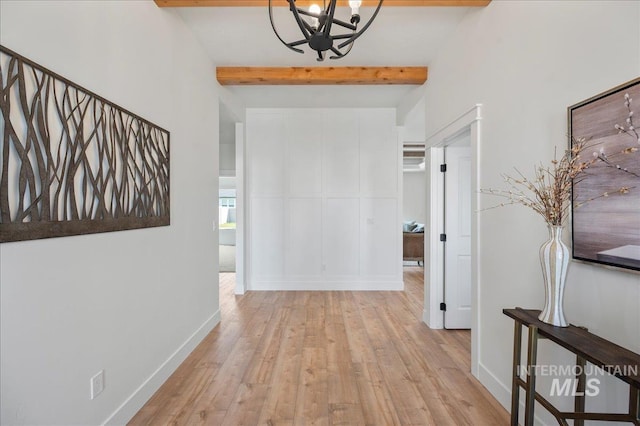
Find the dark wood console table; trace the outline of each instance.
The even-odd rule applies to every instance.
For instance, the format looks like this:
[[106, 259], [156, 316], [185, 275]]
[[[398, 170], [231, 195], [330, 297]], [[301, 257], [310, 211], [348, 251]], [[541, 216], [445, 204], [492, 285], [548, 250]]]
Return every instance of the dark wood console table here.
[[[585, 420], [593, 420], [627, 422], [640, 426], [640, 355], [615, 344], [589, 332], [584, 328], [573, 326], [563, 328], [544, 323], [538, 319], [540, 310], [513, 309], [504, 309], [503, 313], [515, 320], [512, 384], [511, 425], [518, 426], [519, 398], [520, 387], [524, 389], [526, 397], [525, 404], [525, 426], [534, 426], [534, 407], [536, 400], [558, 420], [559, 425], [568, 425], [567, 420], [572, 418], [575, 426], [583, 426]], [[546, 338], [575, 354], [580, 373], [576, 378], [577, 385], [573, 412], [561, 412], [535, 390], [536, 372], [537, 358], [538, 338]], [[585, 412], [585, 390], [586, 384], [585, 367], [587, 361], [629, 384], [629, 413], [618, 414]], [[527, 356], [526, 381], [520, 378], [522, 329], [523, 325], [529, 329]]]

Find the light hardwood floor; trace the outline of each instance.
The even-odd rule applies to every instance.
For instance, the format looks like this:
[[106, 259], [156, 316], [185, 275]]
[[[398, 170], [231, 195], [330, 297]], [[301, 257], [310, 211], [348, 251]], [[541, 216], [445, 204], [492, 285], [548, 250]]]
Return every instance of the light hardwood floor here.
[[330, 425], [506, 425], [509, 421], [507, 412], [470, 373], [470, 332], [464, 331], [430, 330], [422, 321], [422, 268], [405, 268], [405, 292], [249, 292], [243, 296], [233, 295], [235, 274], [220, 274], [220, 296], [222, 321], [205, 339], [131, 421], [131, 425], [165, 424], [186, 425]]

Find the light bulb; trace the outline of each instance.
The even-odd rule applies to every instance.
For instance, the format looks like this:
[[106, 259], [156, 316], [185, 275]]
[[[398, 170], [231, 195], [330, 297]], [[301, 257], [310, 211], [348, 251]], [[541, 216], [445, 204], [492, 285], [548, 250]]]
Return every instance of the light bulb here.
[[322, 10], [318, 4], [311, 4], [309, 8], [309, 12], [315, 14], [320, 14], [321, 10]]
[[[322, 10], [319, 5], [315, 4], [311, 4], [309, 8], [309, 12], [313, 14], [319, 15], [320, 14]], [[313, 28], [317, 28], [319, 23], [318, 18], [314, 17], [312, 17], [311, 25]]]
[[359, 14], [359, 9], [362, 3], [362, 1], [360, 0], [349, 0], [349, 6], [351, 7], [352, 11], [352, 15], [356, 15]]

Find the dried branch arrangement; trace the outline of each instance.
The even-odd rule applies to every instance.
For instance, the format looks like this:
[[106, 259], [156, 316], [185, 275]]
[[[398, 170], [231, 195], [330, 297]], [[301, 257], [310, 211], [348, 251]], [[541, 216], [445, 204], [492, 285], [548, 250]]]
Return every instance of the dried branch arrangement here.
[[636, 186], [623, 186], [617, 187], [586, 199], [578, 200], [574, 199], [572, 189], [574, 185], [589, 177], [589, 170], [595, 163], [600, 163], [617, 171], [640, 178], [640, 173], [619, 165], [617, 161], [619, 157], [629, 155], [637, 152], [640, 138], [633, 123], [633, 112], [631, 108], [632, 99], [625, 93], [625, 105], [628, 110], [628, 116], [625, 121], [626, 125], [616, 124], [615, 129], [634, 138], [631, 145], [618, 152], [606, 153], [603, 148], [599, 148], [594, 144], [590, 144], [584, 139], [573, 139], [571, 146], [558, 161], [555, 155], [549, 166], [541, 164], [536, 167], [533, 178], [529, 178], [516, 169], [516, 177], [504, 173], [502, 176], [509, 189], [482, 189], [481, 193], [504, 197], [506, 201], [489, 209], [515, 204], [520, 204], [531, 209], [542, 217], [551, 226], [564, 226], [573, 201], [575, 209], [594, 200], [616, 194], [625, 195]]
[[2, 119], [0, 126], [2, 137], [0, 169], [0, 242], [14, 241], [169, 225], [170, 210], [169, 193], [169, 132], [9, 50], [0, 45], [0, 107]]

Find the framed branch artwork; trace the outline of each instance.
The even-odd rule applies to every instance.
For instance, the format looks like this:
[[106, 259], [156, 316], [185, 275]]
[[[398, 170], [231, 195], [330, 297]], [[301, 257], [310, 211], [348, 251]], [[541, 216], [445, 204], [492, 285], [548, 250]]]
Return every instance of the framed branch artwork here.
[[590, 148], [583, 153], [590, 158], [590, 165], [583, 179], [573, 184], [572, 233], [573, 259], [631, 270], [640, 272], [640, 77], [567, 108], [568, 109], [569, 133], [573, 144], [581, 137]]
[[26, 58], [0, 45], [0, 136], [0, 242], [9, 242], [170, 225], [170, 205], [169, 132]]

